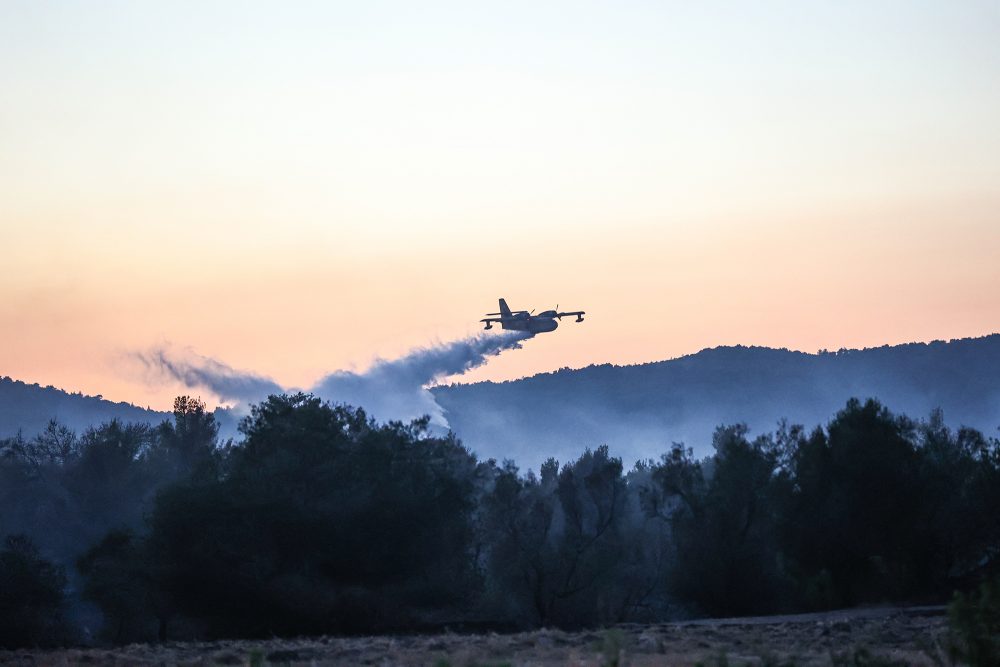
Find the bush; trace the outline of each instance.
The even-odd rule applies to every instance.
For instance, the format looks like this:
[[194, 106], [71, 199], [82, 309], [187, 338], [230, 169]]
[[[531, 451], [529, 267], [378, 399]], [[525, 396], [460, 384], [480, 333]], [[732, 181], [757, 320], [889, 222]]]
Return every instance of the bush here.
[[957, 593], [948, 608], [948, 614], [951, 633], [951, 643], [950, 650], [952, 659], [965, 663], [973, 667], [991, 667], [1000, 664], [1000, 576], [981, 583], [979, 588], [967, 594]]

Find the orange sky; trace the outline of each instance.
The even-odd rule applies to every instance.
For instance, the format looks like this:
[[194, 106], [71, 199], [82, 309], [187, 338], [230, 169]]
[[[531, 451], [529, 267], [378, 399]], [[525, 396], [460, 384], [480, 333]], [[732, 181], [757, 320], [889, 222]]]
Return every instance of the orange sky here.
[[321, 375], [477, 331], [477, 320], [504, 295], [513, 307], [586, 309], [589, 319], [535, 339], [469, 376], [501, 379], [566, 366], [658, 360], [721, 344], [757, 344], [808, 350], [980, 335], [1000, 330], [1000, 12], [992, 2], [928, 7], [907, 3], [846, 3], [815, 9], [793, 2], [754, 9], [564, 5], [471, 9], [464, 3], [434, 5], [416, 16], [402, 3], [375, 3], [366, 9], [304, 4], [292, 12], [252, 3], [183, 3], [155, 9], [123, 4], [28, 3], [0, 8], [0, 138], [0, 249], [0, 374], [164, 408], [180, 387], [147, 385], [123, 357], [127, 352], [167, 341], [294, 386], [307, 386]]

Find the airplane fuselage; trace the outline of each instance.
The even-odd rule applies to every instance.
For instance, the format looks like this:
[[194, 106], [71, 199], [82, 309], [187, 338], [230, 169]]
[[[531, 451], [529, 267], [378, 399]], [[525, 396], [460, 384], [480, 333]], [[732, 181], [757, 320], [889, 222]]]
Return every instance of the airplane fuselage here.
[[554, 318], [528, 315], [520, 316], [515, 315], [509, 318], [503, 318], [501, 324], [501, 328], [507, 330], [514, 330], [527, 331], [533, 333], [553, 332], [558, 326], [558, 322]]

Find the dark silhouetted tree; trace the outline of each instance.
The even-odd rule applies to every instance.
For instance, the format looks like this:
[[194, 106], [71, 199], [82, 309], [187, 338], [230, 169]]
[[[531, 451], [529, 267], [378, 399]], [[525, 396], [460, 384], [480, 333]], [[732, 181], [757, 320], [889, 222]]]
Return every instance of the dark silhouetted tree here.
[[810, 606], [851, 605], [869, 601], [900, 600], [920, 589], [927, 573], [925, 560], [931, 549], [923, 522], [926, 512], [913, 422], [895, 416], [874, 399], [862, 403], [852, 398], [830, 423], [825, 432], [817, 428], [800, 446], [792, 461], [795, 487], [784, 527], [785, 539], [805, 589], [816, 592]]
[[412, 626], [446, 619], [465, 603], [474, 577], [471, 519], [476, 461], [455, 439], [429, 436], [426, 421], [377, 425], [360, 410], [326, 404], [311, 395], [273, 396], [255, 407], [242, 426], [245, 440], [230, 450], [223, 474], [174, 486], [160, 495], [151, 518], [151, 546], [164, 556], [166, 581], [186, 613], [203, 620], [215, 634], [257, 635], [360, 630]]
[[4, 546], [0, 553], [0, 647], [7, 648], [53, 646], [67, 641], [68, 633], [64, 623], [64, 589], [66, 585], [66, 576], [61, 568], [42, 558], [34, 544], [25, 535], [10, 535], [4, 541]]
[[168, 623], [174, 612], [171, 596], [168, 589], [157, 577], [161, 567], [157, 554], [151, 551], [147, 543], [127, 530], [113, 530], [77, 561], [77, 568], [85, 580], [81, 597], [98, 605], [104, 616], [103, 634], [107, 640], [117, 643], [157, 640], [167, 640]]
[[541, 466], [541, 476], [520, 476], [511, 462], [496, 471], [491, 491], [482, 499], [483, 525], [486, 536], [487, 596], [491, 605], [508, 622], [576, 627], [624, 621], [636, 613], [656, 587], [661, 558], [660, 527], [639, 511], [637, 499], [631, 497], [620, 459], [612, 458], [604, 445], [561, 468], [551, 459]]
[[781, 451], [773, 436], [761, 436], [750, 442], [744, 425], [717, 428], [713, 440], [715, 454], [699, 464], [689, 451], [676, 444], [653, 470], [654, 487], [644, 490], [643, 503], [648, 512], [666, 518], [672, 527], [676, 558], [670, 577], [670, 589], [683, 600], [710, 615], [735, 615], [773, 611], [781, 605], [786, 582], [777, 541], [782, 489], [788, 485], [779, 463], [782, 459]]
[[194, 473], [211, 475], [213, 467], [217, 464], [217, 450], [219, 426], [213, 414], [207, 411], [204, 401], [187, 396], [180, 396], [175, 399], [173, 407], [173, 422], [163, 421], [157, 429], [155, 443], [148, 457], [162, 482], [184, 479]]

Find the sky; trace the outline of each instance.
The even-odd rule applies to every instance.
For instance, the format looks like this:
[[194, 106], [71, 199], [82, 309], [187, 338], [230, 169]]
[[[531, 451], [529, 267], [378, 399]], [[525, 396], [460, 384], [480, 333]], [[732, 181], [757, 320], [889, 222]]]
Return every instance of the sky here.
[[408, 350], [473, 334], [501, 295], [515, 308], [586, 309], [588, 316], [500, 356], [463, 379], [507, 379], [563, 367], [655, 361], [725, 344], [765, 345], [811, 351], [982, 335], [1000, 330], [1000, 2], [504, 2], [60, 2], [0, 0], [0, 375], [163, 409], [184, 388], [150, 381], [128, 362], [130, 352], [168, 343], [303, 388], [335, 369], [359, 370]]

